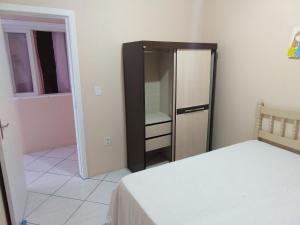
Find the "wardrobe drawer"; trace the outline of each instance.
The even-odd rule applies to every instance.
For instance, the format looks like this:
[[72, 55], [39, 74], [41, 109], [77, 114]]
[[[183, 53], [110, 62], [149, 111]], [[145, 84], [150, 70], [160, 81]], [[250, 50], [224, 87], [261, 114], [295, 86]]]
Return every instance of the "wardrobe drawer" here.
[[156, 138], [146, 140], [146, 152], [162, 148], [166, 147], [171, 145], [171, 135], [167, 135], [165, 136], [164, 136]]
[[172, 123], [170, 122], [166, 123], [163, 123], [154, 125], [146, 126], [146, 138], [157, 136], [165, 134], [167, 134], [171, 133], [172, 127]]

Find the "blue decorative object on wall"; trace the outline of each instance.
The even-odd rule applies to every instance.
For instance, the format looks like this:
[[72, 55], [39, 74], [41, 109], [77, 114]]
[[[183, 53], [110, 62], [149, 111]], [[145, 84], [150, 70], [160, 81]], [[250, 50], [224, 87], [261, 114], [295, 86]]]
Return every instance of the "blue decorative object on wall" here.
[[295, 33], [294, 31], [292, 42], [290, 47], [288, 53], [289, 58], [296, 59], [300, 59], [300, 28], [295, 28]]
[[298, 47], [295, 52], [295, 54], [296, 58], [300, 58], [300, 47]]

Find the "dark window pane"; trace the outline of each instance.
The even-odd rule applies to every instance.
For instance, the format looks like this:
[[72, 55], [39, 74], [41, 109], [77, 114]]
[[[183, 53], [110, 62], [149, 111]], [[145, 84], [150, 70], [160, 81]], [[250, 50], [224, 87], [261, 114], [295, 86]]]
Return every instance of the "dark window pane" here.
[[56, 65], [54, 55], [53, 42], [52, 38], [52, 34], [53, 33], [49, 32], [36, 31], [36, 43], [38, 55], [42, 72], [42, 80], [44, 87], [44, 93], [47, 94], [58, 93], [57, 77], [56, 70]]
[[15, 90], [16, 93], [24, 93], [33, 92], [33, 85], [31, 72], [29, 56], [27, 43], [26, 38], [26, 34], [22, 33], [8, 33], [9, 50], [10, 52], [12, 68], [13, 78], [14, 78]]

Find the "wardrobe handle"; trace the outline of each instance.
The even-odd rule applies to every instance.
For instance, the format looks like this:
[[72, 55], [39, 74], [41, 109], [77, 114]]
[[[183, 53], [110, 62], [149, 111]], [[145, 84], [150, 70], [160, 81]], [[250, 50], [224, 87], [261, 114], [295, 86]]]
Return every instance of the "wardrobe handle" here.
[[191, 113], [201, 111], [207, 110], [209, 107], [209, 105], [207, 104], [205, 105], [194, 106], [190, 107], [177, 109], [177, 113], [178, 115], [180, 114]]
[[195, 109], [185, 110], [185, 113], [195, 112], [205, 110], [205, 107], [202, 107], [200, 108]]

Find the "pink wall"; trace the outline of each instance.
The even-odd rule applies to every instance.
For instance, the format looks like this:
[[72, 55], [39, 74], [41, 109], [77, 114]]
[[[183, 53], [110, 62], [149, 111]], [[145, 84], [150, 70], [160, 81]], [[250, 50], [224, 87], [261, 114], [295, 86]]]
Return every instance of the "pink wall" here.
[[43, 150], [70, 145], [74, 145], [76, 142], [75, 127], [71, 93], [65, 95], [57, 95], [41, 96], [29, 98], [20, 98], [16, 99], [17, 112], [19, 117], [24, 153], [28, 153]]

